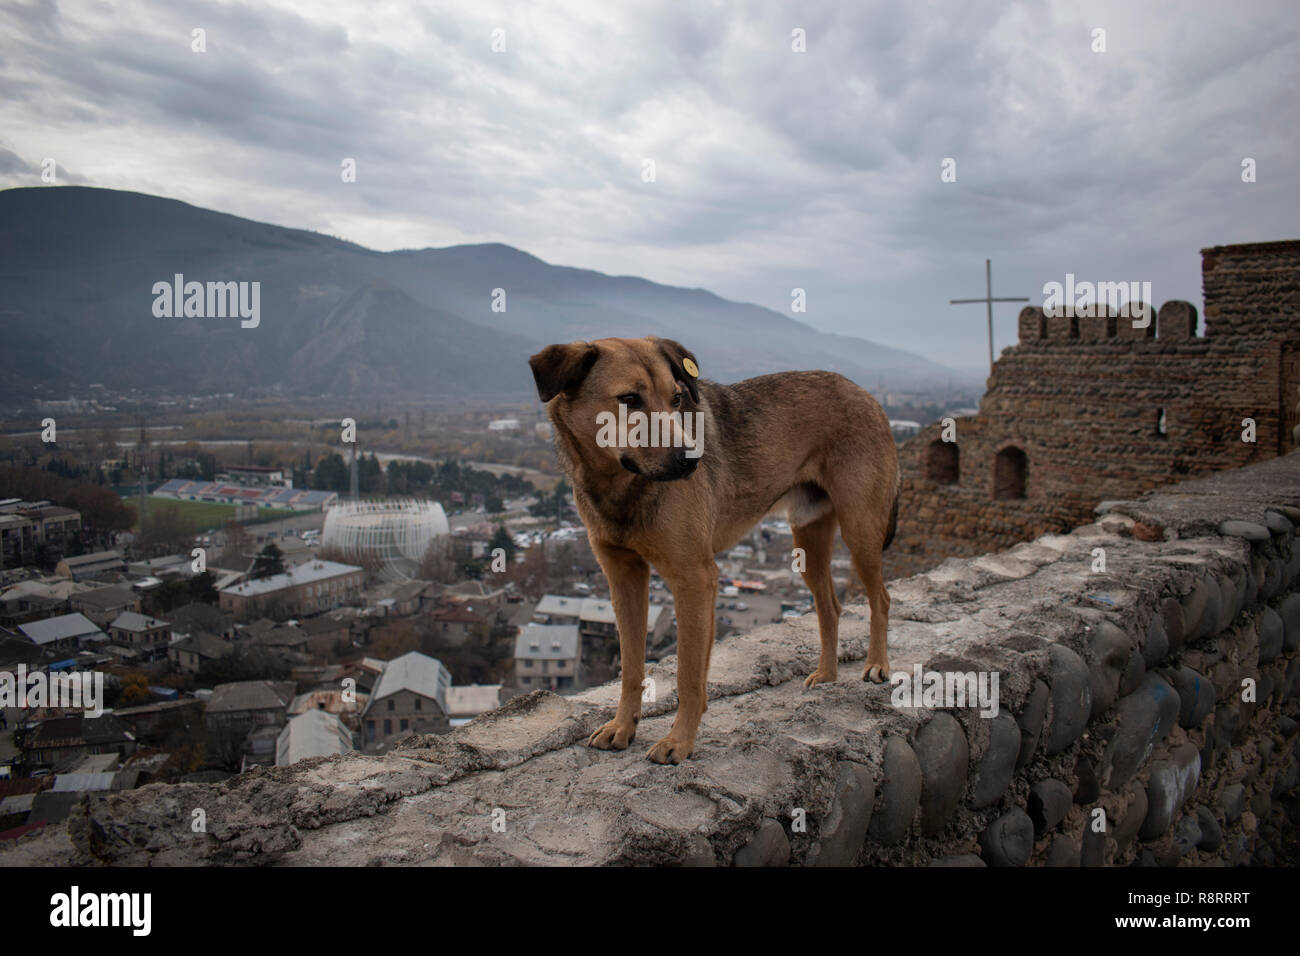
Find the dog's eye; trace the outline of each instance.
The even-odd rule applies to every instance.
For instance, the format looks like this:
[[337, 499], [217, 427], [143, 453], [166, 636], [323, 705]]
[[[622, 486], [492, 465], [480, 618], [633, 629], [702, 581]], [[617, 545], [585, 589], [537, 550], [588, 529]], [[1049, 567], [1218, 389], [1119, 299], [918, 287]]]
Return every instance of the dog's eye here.
[[634, 393], [627, 393], [617, 397], [619, 402], [631, 408], [639, 407], [641, 400], [640, 394]]
[[682, 394], [680, 391], [674, 393], [671, 404], [673, 408], [680, 408], [682, 404]]

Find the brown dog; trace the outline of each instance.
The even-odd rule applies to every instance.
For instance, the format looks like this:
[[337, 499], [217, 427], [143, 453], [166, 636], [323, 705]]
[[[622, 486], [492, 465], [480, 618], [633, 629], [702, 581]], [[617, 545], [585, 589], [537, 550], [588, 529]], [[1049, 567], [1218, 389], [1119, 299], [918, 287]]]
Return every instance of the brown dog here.
[[[652, 338], [608, 339], [549, 346], [529, 359], [541, 400], [547, 402], [559, 452], [592, 548], [610, 584], [621, 649], [621, 696], [615, 717], [590, 735], [591, 747], [623, 749], [634, 739], [639, 720], [644, 670], [650, 565], [657, 569], [674, 594], [678, 632], [677, 713], [671, 731], [648, 751], [651, 761], [676, 764], [691, 755], [700, 720], [707, 707], [707, 676], [714, 637], [718, 574], [714, 555], [731, 548], [767, 513], [783, 508], [806, 562], [803, 577], [814, 598], [820, 633], [820, 660], [804, 686], [836, 680], [839, 606], [829, 567], [838, 525], [867, 592], [870, 608], [870, 639], [863, 680], [888, 680], [887, 618], [890, 601], [882, 577], [882, 552], [894, 536], [900, 478], [895, 443], [883, 408], [865, 391], [838, 374], [819, 371], [787, 372], [757, 377], [728, 386], [701, 380], [694, 356], [676, 341]], [[635, 419], [638, 411], [661, 424], [658, 447], [646, 447], [654, 432], [618, 434], [611, 421]]]

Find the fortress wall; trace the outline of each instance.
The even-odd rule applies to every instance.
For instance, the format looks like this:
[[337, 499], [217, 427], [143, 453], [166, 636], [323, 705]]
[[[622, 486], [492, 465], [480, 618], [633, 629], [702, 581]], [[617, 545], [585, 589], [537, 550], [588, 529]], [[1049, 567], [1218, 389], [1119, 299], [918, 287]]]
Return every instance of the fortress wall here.
[[1295, 334], [1294, 319], [1300, 312], [1300, 240], [1283, 241], [1211, 247], [1202, 250], [1202, 275], [1207, 336], [1250, 336]]
[[[891, 574], [916, 573], [948, 557], [970, 555], [1076, 525], [1098, 501], [1132, 496], [1167, 482], [1262, 461], [1297, 447], [1300, 429], [1300, 241], [1216, 247], [1202, 251], [1206, 334], [1197, 337], [1197, 310], [1191, 303], [1174, 300], [1151, 312], [1149, 326], [1140, 329], [1106, 303], [1093, 314], [1067, 305], [1048, 314], [1039, 306], [1026, 307], [1019, 315], [1019, 345], [1004, 351], [995, 365], [977, 417], [957, 421], [959, 476], [929, 467], [943, 424], [930, 425], [899, 451], [904, 480], [898, 542], [886, 562]], [[998, 455], [1009, 447], [1025, 454], [1024, 499], [1008, 500], [997, 492]], [[1246, 420], [1253, 422], [1253, 441], [1245, 441]]]

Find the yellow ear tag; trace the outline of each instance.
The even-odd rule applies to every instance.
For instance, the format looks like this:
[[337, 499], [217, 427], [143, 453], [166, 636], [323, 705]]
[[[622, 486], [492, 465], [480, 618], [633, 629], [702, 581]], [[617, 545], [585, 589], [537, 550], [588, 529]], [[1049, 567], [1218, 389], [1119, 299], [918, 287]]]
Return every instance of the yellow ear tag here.
[[683, 358], [682, 363], [684, 369], [691, 377], [696, 378], [700, 377], [698, 368], [693, 360], [688, 357], [687, 358]]

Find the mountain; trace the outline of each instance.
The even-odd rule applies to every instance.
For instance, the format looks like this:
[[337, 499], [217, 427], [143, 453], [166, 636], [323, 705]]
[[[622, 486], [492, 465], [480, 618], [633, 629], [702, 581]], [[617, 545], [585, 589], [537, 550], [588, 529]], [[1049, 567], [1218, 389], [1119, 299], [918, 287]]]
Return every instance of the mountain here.
[[[94, 382], [117, 388], [204, 393], [276, 386], [291, 394], [525, 397], [533, 392], [526, 358], [547, 343], [610, 336], [659, 335], [678, 339], [695, 352], [706, 377], [726, 381], [789, 368], [832, 368], [867, 386], [941, 383], [950, 371], [919, 356], [852, 337], [824, 334], [772, 310], [720, 298], [712, 293], [549, 264], [511, 246], [491, 244], [380, 253], [333, 237], [246, 220], [167, 199], [122, 191], [66, 186], [0, 190], [0, 396], [26, 398], [38, 383], [57, 392]], [[156, 317], [154, 285], [177, 274], [189, 281], [260, 283], [260, 317], [256, 328], [242, 328], [238, 317]], [[493, 311], [493, 289], [505, 290], [505, 311]]]

